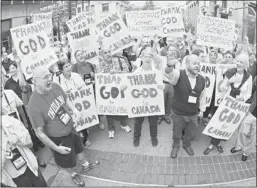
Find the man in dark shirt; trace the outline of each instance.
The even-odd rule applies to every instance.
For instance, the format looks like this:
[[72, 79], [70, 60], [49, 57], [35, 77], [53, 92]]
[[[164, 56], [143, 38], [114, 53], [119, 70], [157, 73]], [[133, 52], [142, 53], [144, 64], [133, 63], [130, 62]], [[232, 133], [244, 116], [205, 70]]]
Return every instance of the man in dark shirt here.
[[9, 54], [5, 53], [3, 55], [2, 67], [3, 66], [7, 74], [9, 73], [9, 69], [10, 65], [12, 62], [8, 57], [8, 55]]

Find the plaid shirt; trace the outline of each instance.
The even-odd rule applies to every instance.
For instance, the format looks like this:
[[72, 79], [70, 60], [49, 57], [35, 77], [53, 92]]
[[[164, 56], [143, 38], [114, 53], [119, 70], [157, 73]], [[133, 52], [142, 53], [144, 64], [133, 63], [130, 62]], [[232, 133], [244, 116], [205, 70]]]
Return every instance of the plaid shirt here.
[[128, 73], [129, 71], [129, 66], [128, 64], [123, 57], [112, 57], [112, 62], [111, 64], [107, 63], [106, 64], [102, 58], [99, 58], [99, 63], [97, 67], [96, 68], [96, 72], [99, 73], [111, 73], [109, 72], [118, 73]]

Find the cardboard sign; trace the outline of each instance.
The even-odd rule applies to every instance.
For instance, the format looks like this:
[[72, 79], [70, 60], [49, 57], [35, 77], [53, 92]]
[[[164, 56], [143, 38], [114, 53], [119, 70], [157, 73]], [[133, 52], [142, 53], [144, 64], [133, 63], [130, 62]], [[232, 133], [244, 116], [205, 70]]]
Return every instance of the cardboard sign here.
[[80, 50], [84, 52], [86, 60], [87, 61], [89, 62], [97, 65], [99, 63], [98, 58], [98, 46], [96, 42], [96, 37], [94, 31], [88, 28], [83, 28], [85, 29], [78, 30], [71, 32], [67, 33], [68, 40], [71, 48], [71, 59], [72, 63], [77, 63], [76, 60], [75, 56], [77, 51]]
[[46, 13], [34, 14], [32, 17], [32, 22], [45, 21], [46, 25], [46, 32], [51, 42], [53, 42], [53, 32], [52, 17], [52, 12], [50, 12]]
[[227, 92], [222, 92], [220, 88], [220, 84], [221, 85], [224, 78], [223, 79], [223, 74], [229, 69], [234, 68], [237, 66], [234, 64], [216, 64], [216, 82], [215, 99], [215, 106], [219, 106], [221, 104], [222, 100], [226, 93]]
[[72, 117], [75, 123], [76, 131], [80, 131], [92, 126], [93, 126], [99, 123], [99, 121], [96, 107], [95, 102], [94, 92], [92, 84], [87, 86], [84, 86], [82, 89], [78, 90], [72, 90], [68, 93], [66, 93], [67, 100], [71, 103], [70, 104], [74, 106], [79, 112], [83, 114], [83, 118], [81, 120], [77, 120], [74, 116]]
[[206, 92], [205, 95], [206, 107], [209, 107], [211, 103], [213, 92], [215, 82], [216, 72], [216, 65], [214, 64], [205, 63], [201, 63], [200, 66], [200, 74], [205, 77], [205, 87], [206, 85], [205, 92]]
[[178, 6], [173, 6], [175, 7], [170, 7], [161, 9], [161, 18], [162, 32], [162, 36], [164, 37], [168, 36], [179, 37], [183, 37], [184, 33], [185, 35], [185, 31], [184, 24], [182, 14], [182, 7]]
[[78, 14], [74, 17], [66, 22], [67, 25], [70, 31], [74, 31], [83, 29], [88, 28], [90, 28], [95, 24], [96, 20], [96, 16], [94, 12], [90, 11], [91, 12], [83, 12]]
[[201, 16], [198, 15], [197, 20], [197, 32], [196, 36], [197, 40], [197, 44], [200, 45], [210, 46], [218, 48], [223, 48], [227, 50], [231, 50], [233, 49], [233, 45], [235, 26], [235, 21], [233, 20], [218, 18], [215, 17]]
[[229, 140], [234, 132], [240, 124], [249, 110], [249, 104], [239, 101], [234, 98], [229, 96], [225, 96], [223, 101], [222, 102], [214, 115], [204, 130], [203, 133], [204, 134], [218, 139]]
[[159, 34], [159, 33], [161, 30], [162, 25], [161, 24], [161, 19], [160, 10], [146, 10], [142, 11], [130, 11], [126, 12], [126, 19], [129, 32], [132, 36], [140, 36], [143, 34], [147, 36], [154, 36], [155, 34]]
[[45, 34], [46, 23], [43, 21], [39, 21], [41, 22], [36, 22], [31, 24], [25, 25], [10, 29], [13, 41], [14, 46], [17, 52], [17, 54], [20, 58], [21, 60], [21, 67], [26, 79], [28, 79], [32, 77], [32, 71], [37, 67], [44, 66], [48, 67], [58, 61], [58, 59], [54, 51], [49, 45], [49, 37], [48, 39], [46, 32]]
[[135, 44], [134, 40], [130, 34], [126, 26], [121, 18], [118, 14], [117, 12], [107, 16], [99, 22], [96, 25], [96, 30], [102, 40], [103, 46], [104, 49], [108, 48], [111, 50], [112, 54], [114, 54], [118, 52]]
[[158, 88], [157, 86], [159, 85], [163, 85], [163, 81], [161, 72], [157, 72], [150, 71], [148, 72], [133, 73], [127, 74], [126, 73], [128, 81], [127, 96], [126, 94], [128, 112], [128, 116], [132, 118], [133, 117], [143, 117], [148, 116], [163, 115], [165, 114], [164, 105], [164, 94], [163, 90]]
[[120, 89], [122, 85], [126, 85], [126, 77], [122, 74], [96, 74], [95, 76], [96, 90], [96, 101], [98, 112], [98, 114], [107, 115], [127, 115], [126, 103], [127, 103], [125, 96], [126, 96], [125, 91]]

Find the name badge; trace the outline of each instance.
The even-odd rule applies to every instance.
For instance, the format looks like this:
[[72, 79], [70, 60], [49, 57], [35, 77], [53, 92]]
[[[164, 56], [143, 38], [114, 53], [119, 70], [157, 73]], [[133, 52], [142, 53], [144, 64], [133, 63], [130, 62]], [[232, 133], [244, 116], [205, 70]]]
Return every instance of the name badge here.
[[191, 103], [196, 104], [197, 98], [198, 97], [190, 96], [189, 95], [188, 102], [189, 103]]
[[70, 120], [71, 120], [71, 116], [67, 113], [63, 107], [61, 107], [57, 113], [57, 117], [61, 120], [64, 125], [67, 126]]
[[18, 149], [16, 148], [12, 151], [13, 155], [13, 159], [12, 157], [11, 161], [17, 170], [21, 169], [25, 164], [26, 166], [26, 162], [22, 155], [20, 153]]

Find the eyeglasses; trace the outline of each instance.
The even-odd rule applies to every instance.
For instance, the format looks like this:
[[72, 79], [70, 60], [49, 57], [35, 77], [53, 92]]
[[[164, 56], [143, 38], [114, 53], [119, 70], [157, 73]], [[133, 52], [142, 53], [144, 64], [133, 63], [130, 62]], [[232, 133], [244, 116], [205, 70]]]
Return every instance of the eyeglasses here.
[[49, 80], [51, 78], [52, 80], [53, 77], [53, 73], [52, 75], [51, 73], [46, 75], [42, 78], [43, 77], [35, 77], [38, 78], [45, 80]]

